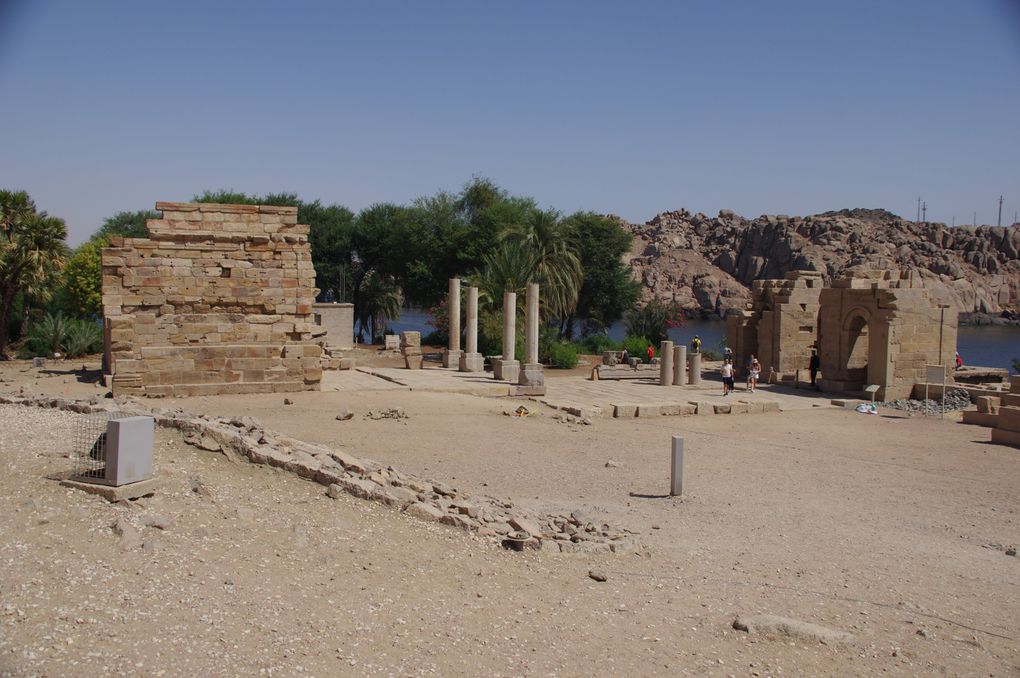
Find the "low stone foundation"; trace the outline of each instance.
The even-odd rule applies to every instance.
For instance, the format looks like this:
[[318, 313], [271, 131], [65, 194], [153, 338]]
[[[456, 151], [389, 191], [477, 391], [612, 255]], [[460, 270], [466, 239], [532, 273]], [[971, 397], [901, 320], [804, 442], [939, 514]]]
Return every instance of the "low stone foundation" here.
[[336, 497], [340, 492], [384, 504], [418, 519], [452, 526], [499, 541], [513, 532], [523, 530], [529, 534], [525, 547], [559, 553], [635, 553], [644, 549], [634, 541], [636, 535], [592, 518], [580, 510], [549, 514], [536, 514], [518, 509], [510, 502], [486, 496], [471, 496], [445, 484], [421, 479], [372, 460], [356, 457], [340, 450], [298, 440], [263, 428], [257, 419], [248, 416], [230, 418], [191, 414], [182, 410], [151, 407], [131, 398], [75, 400], [43, 396], [0, 395], [0, 403], [60, 409], [80, 413], [114, 411], [151, 416], [157, 426], [179, 430], [188, 444], [235, 459], [277, 467], [326, 486], [328, 495]]

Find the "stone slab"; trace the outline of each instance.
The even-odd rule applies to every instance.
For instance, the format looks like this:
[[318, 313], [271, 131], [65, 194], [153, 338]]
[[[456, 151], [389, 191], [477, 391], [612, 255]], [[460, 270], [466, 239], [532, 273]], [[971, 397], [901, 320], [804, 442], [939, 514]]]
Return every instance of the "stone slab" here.
[[995, 428], [998, 418], [996, 414], [988, 413], [984, 413], [976, 411], [964, 411], [962, 414], [962, 423], [965, 424]]
[[520, 369], [520, 362], [516, 360], [504, 360], [500, 358], [495, 358], [491, 360], [493, 368], [493, 378], [497, 380], [506, 381], [515, 383], [519, 381]]
[[460, 372], [484, 372], [484, 357], [479, 353], [465, 353], [460, 356], [458, 367]]
[[540, 364], [522, 364], [519, 376], [519, 384], [522, 386], [544, 386], [545, 382], [544, 375], [544, 370]]
[[152, 495], [156, 492], [160, 484], [158, 480], [153, 478], [117, 487], [68, 479], [60, 479], [60, 485], [81, 490], [88, 493], [98, 495], [111, 502], [125, 501]]
[[638, 412], [638, 405], [628, 404], [613, 404], [613, 416], [616, 418], [632, 418], [637, 416]]
[[1020, 448], [1020, 432], [1010, 431], [999, 429], [993, 429], [991, 432], [991, 439], [993, 443], [996, 443]]
[[711, 402], [703, 401], [690, 401], [690, 404], [696, 407], [695, 413], [698, 415], [708, 415], [715, 414], [715, 410], [714, 406]]

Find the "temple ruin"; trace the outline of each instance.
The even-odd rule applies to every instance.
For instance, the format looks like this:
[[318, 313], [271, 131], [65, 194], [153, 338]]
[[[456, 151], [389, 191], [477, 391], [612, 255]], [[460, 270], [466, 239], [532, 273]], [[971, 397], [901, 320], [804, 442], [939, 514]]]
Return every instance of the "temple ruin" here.
[[308, 238], [309, 226], [297, 224], [297, 207], [157, 202], [163, 218], [147, 220], [149, 238], [115, 238], [102, 252], [105, 363], [114, 395], [170, 396], [278, 392], [319, 389], [323, 348], [313, 340], [326, 332], [315, 324], [313, 302], [317, 292]]
[[875, 396], [879, 401], [910, 397], [914, 385], [926, 381], [926, 365], [952, 366], [956, 348], [958, 315], [932, 297], [913, 272], [877, 271], [857, 271], [824, 287], [820, 272], [794, 271], [781, 280], [755, 281], [749, 308], [727, 316], [727, 341], [739, 370], [752, 354], [758, 357], [767, 375], [773, 371], [777, 380], [794, 381], [799, 370], [806, 377], [812, 350], [817, 350], [820, 360], [820, 388], [827, 391], [859, 392], [869, 385], [878, 386]]

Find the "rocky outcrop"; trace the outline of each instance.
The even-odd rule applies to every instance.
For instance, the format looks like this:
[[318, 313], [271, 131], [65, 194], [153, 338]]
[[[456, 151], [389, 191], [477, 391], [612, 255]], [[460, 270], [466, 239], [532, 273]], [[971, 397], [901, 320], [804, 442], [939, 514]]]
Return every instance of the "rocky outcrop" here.
[[765, 215], [749, 221], [727, 209], [712, 217], [683, 210], [661, 213], [645, 224], [622, 223], [635, 237], [630, 260], [648, 297], [674, 298], [688, 310], [723, 315], [729, 309], [743, 307], [750, 299], [750, 286], [754, 280], [782, 278], [789, 270], [819, 270], [828, 282], [856, 269], [915, 269], [935, 296], [960, 312], [997, 314], [1020, 308], [1020, 227], [948, 227], [940, 223], [907, 221], [884, 210], [853, 209], [807, 216]]

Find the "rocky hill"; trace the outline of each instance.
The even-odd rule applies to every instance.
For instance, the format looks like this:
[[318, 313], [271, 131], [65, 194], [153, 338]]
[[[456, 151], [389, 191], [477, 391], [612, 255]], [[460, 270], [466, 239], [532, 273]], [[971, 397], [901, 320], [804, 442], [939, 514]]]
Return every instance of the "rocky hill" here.
[[1020, 227], [950, 227], [940, 223], [914, 223], [883, 210], [853, 209], [807, 216], [764, 215], [751, 221], [724, 209], [715, 218], [682, 210], [662, 213], [644, 224], [621, 223], [636, 236], [630, 258], [647, 297], [676, 298], [685, 308], [722, 315], [730, 308], [741, 308], [749, 299], [753, 280], [780, 278], [789, 270], [820, 270], [828, 281], [852, 269], [918, 269], [926, 287], [933, 289], [939, 298], [961, 312], [997, 314], [1020, 309]]

